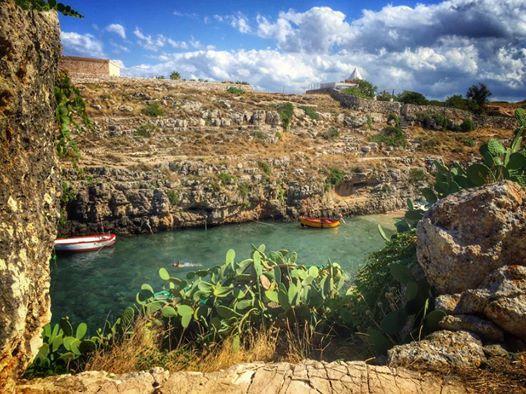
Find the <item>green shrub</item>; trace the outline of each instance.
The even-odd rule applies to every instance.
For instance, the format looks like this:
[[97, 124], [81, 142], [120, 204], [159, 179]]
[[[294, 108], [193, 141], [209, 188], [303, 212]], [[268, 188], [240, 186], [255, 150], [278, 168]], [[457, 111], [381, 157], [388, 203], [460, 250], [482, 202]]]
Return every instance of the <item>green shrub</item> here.
[[229, 93], [237, 95], [240, 95], [245, 93], [245, 91], [244, 89], [233, 86], [229, 86], [226, 91]]
[[396, 127], [388, 126], [382, 130], [382, 132], [378, 134], [371, 137], [371, 141], [384, 144], [389, 146], [398, 147], [405, 147], [407, 144], [407, 139], [405, 133], [400, 128]]
[[409, 179], [411, 183], [416, 184], [420, 183], [426, 180], [427, 176], [426, 177], [426, 173], [423, 169], [419, 168], [411, 168], [409, 172]]
[[383, 249], [370, 255], [366, 264], [357, 273], [350, 291], [351, 296], [350, 305], [351, 320], [354, 324], [355, 331], [367, 333], [367, 339], [374, 349], [376, 353], [381, 354], [394, 345], [418, 340], [428, 333], [436, 329], [439, 321], [445, 314], [440, 311], [432, 311], [431, 294], [429, 286], [425, 280], [416, 259], [416, 236], [414, 230], [409, 232], [396, 234], [387, 240], [386, 245]]
[[253, 334], [255, 330], [274, 325], [280, 327], [303, 327], [307, 325], [316, 332], [323, 333], [349, 326], [347, 298], [343, 289], [346, 277], [340, 266], [334, 262], [321, 266], [305, 266], [297, 263], [297, 254], [286, 251], [266, 252], [265, 245], [254, 249], [250, 258], [236, 261], [235, 250], [229, 250], [222, 265], [187, 274], [185, 278], [171, 276], [167, 269], [161, 268], [159, 274], [164, 283], [162, 297], [156, 296], [152, 287], [145, 283], [136, 298], [148, 316], [170, 328], [167, 343], [190, 344], [194, 346], [210, 346], [227, 338], [234, 337], [234, 344], [238, 347], [244, 336]]
[[353, 87], [342, 90], [342, 93], [350, 95], [361, 98], [365, 98], [367, 99], [374, 98], [376, 94], [377, 87], [371, 83], [365, 80], [358, 80], [357, 82], [358, 86]]
[[465, 132], [469, 132], [475, 130], [475, 125], [472, 119], [468, 118], [466, 119], [464, 119], [460, 126], [460, 130]]
[[143, 108], [142, 112], [146, 115], [152, 117], [156, 117], [161, 116], [165, 113], [162, 107], [159, 103], [155, 102], [147, 105]]
[[460, 136], [459, 140], [463, 145], [471, 147], [475, 147], [476, 146], [476, 142], [473, 138], [465, 136]]
[[331, 127], [325, 131], [322, 135], [323, 138], [329, 140], [337, 139], [339, 137], [340, 133], [339, 129], [335, 127]]
[[264, 174], [268, 177], [270, 176], [272, 172], [272, 168], [271, 165], [266, 162], [262, 161], [259, 161], [258, 163], [258, 167], [262, 170]]
[[175, 71], [170, 74], [170, 79], [173, 80], [180, 80], [181, 78], [181, 76], [179, 72]]
[[292, 103], [288, 102], [289, 103], [284, 103], [277, 106], [277, 109], [281, 119], [283, 127], [284, 130], [288, 130], [290, 127], [294, 111], [294, 107]]
[[222, 172], [218, 174], [218, 177], [220, 181], [223, 185], [230, 185], [234, 183], [236, 178], [236, 177], [226, 172]]
[[303, 110], [308, 117], [314, 120], [319, 120], [320, 116], [315, 110], [314, 108], [307, 106], [300, 106], [299, 108]]
[[394, 113], [390, 113], [387, 118], [387, 122], [390, 123], [391, 123], [393, 120], [395, 124], [396, 125], [394, 126], [399, 128], [401, 123], [400, 116]]
[[147, 138], [151, 137], [157, 129], [156, 126], [150, 123], [144, 123], [137, 127], [134, 132], [134, 135], [138, 137]]
[[417, 92], [411, 91], [405, 91], [403, 92], [397, 96], [397, 101], [407, 104], [424, 105], [428, 104], [428, 101], [423, 94]]
[[180, 200], [180, 195], [177, 191], [173, 190], [168, 190], [166, 193], [171, 205], [173, 206], [177, 206], [179, 204]]
[[337, 168], [329, 168], [327, 177], [325, 183], [328, 188], [332, 187], [337, 186], [342, 183], [345, 177], [345, 173], [341, 170]]
[[445, 106], [473, 112], [480, 112], [480, 107], [475, 101], [469, 100], [465, 98], [460, 95], [452, 95], [445, 100]]
[[80, 372], [90, 357], [94, 352], [108, 347], [116, 343], [129, 334], [135, 318], [135, 309], [129, 306], [113, 324], [107, 323], [103, 329], [97, 329], [95, 335], [89, 336], [86, 323], [79, 323], [75, 330], [68, 317], [61, 318], [59, 323], [52, 325], [48, 323], [43, 329], [42, 336], [43, 344], [40, 348], [34, 360], [25, 373], [25, 378], [62, 374], [68, 372]]
[[376, 97], [378, 101], [391, 101], [396, 99], [396, 96], [384, 90], [385, 91], [380, 92]]

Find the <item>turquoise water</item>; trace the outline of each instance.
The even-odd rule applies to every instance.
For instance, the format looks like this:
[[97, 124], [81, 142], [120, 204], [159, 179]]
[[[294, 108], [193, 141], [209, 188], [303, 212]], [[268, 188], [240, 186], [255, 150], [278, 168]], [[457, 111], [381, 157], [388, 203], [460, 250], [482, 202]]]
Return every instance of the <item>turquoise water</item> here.
[[[377, 230], [377, 223], [392, 231], [394, 219], [386, 215], [373, 215], [349, 219], [338, 229], [312, 229], [302, 228], [296, 223], [285, 223], [263, 222], [221, 226], [207, 229], [194, 229], [119, 238], [114, 248], [83, 254], [60, 256], [51, 268], [51, 293], [53, 318], [57, 319], [67, 315], [74, 322], [87, 321], [91, 327], [101, 326], [107, 318], [112, 318], [135, 300], [135, 295], [142, 283], [149, 283], [156, 288], [160, 287], [161, 281], [158, 277], [158, 269], [163, 266], [175, 273], [185, 274], [190, 271], [223, 263], [228, 248], [234, 248], [239, 259], [249, 256], [252, 244], [258, 245], [263, 243], [271, 250], [286, 249], [298, 251], [298, 262], [304, 264], [324, 264], [330, 259], [341, 264], [348, 273], [352, 274], [363, 262], [366, 255], [382, 247], [383, 241]], [[171, 263], [179, 260], [189, 267], [172, 268]]]

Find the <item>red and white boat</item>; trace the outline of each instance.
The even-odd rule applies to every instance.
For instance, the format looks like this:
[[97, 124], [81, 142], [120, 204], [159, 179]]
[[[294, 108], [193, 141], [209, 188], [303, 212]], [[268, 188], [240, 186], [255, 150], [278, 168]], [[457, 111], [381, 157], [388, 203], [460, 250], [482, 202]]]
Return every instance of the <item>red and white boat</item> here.
[[95, 234], [91, 235], [69, 238], [59, 238], [55, 240], [54, 247], [56, 252], [83, 252], [96, 251], [104, 248], [113, 246], [116, 241], [116, 234]]

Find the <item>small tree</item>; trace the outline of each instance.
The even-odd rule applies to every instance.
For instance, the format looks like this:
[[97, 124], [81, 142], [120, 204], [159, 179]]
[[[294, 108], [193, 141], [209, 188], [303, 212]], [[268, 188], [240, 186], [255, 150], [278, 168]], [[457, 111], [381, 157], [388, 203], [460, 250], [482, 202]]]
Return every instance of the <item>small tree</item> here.
[[170, 79], [173, 80], [180, 80], [181, 78], [181, 76], [179, 72], [175, 71], [173, 71], [170, 75]]
[[425, 105], [428, 104], [428, 101], [424, 95], [420, 93], [412, 91], [405, 91], [403, 92], [397, 96], [397, 100], [400, 102], [407, 104]]
[[376, 93], [377, 87], [371, 83], [365, 80], [357, 80], [357, 86], [345, 89], [343, 93], [351, 95], [362, 98], [374, 98]]
[[472, 85], [468, 90], [465, 96], [476, 103], [480, 106], [482, 106], [488, 101], [488, 97], [492, 95], [492, 94], [485, 84], [479, 82], [478, 86], [477, 84]]

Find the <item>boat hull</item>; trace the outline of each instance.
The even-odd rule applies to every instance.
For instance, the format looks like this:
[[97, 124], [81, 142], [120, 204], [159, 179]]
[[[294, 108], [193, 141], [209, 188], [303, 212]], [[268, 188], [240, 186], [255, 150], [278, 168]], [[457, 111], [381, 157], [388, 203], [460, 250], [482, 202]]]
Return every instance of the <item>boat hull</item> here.
[[54, 244], [55, 251], [61, 253], [75, 253], [95, 251], [112, 246], [116, 243], [116, 234], [95, 234], [93, 235], [62, 239], [57, 239]]
[[341, 224], [340, 220], [332, 220], [324, 218], [320, 219], [316, 218], [312, 218], [302, 217], [300, 220], [301, 225], [313, 228], [321, 228], [319, 229], [328, 228], [335, 228], [340, 226]]

